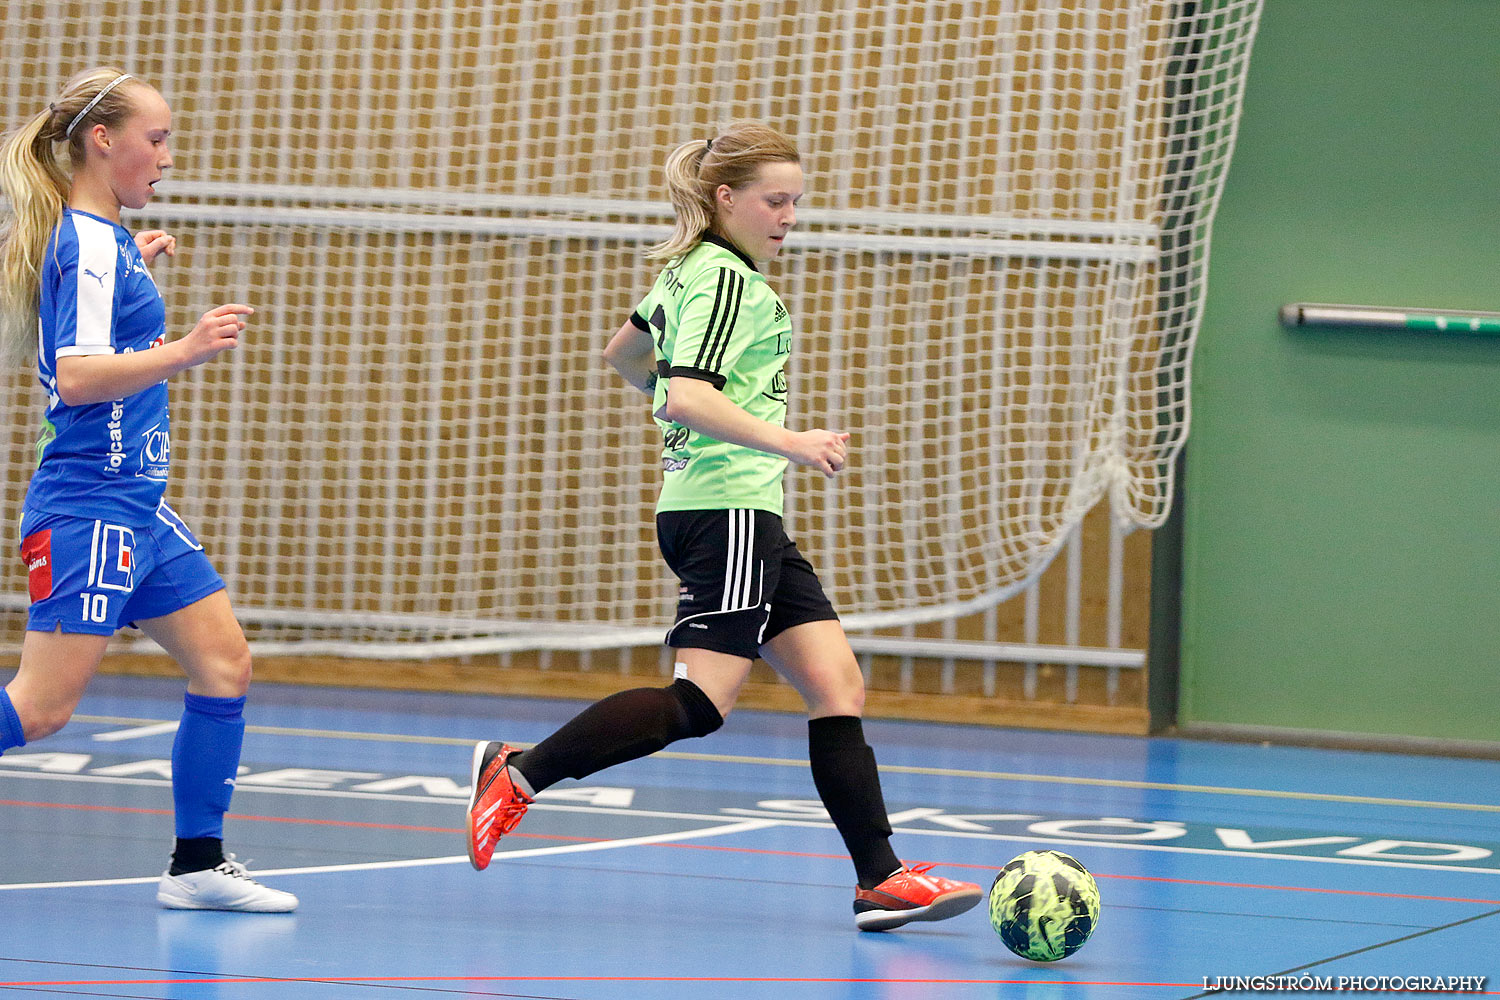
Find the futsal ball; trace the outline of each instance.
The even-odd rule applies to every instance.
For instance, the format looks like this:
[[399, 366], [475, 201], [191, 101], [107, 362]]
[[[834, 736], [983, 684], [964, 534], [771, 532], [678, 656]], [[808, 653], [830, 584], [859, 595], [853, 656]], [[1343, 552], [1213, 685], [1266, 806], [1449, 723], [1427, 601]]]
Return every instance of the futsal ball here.
[[1097, 922], [1100, 910], [1099, 892], [1093, 876], [1075, 858], [1056, 850], [1027, 851], [1005, 864], [992, 885], [988, 899], [991, 926], [1013, 953], [1036, 962], [1057, 961], [1074, 953], [1088, 940]]

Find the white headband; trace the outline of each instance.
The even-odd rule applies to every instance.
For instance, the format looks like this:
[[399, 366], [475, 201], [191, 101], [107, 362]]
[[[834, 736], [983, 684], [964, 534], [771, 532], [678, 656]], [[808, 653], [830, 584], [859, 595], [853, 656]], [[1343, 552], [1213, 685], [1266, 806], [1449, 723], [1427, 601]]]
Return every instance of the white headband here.
[[123, 81], [131, 78], [131, 74], [123, 73], [106, 85], [79, 113], [71, 122], [65, 131], [65, 139], [70, 139], [74, 129], [87, 114], [114, 88]]

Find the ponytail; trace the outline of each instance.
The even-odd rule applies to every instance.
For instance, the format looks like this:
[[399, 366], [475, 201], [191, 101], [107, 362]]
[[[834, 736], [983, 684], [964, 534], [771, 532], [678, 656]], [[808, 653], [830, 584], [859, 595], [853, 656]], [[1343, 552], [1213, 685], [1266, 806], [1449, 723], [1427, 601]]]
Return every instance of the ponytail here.
[[0, 148], [0, 180], [13, 212], [0, 233], [0, 361], [6, 368], [19, 364], [35, 352], [38, 329], [38, 298], [42, 259], [48, 239], [64, 209], [71, 182], [56, 160], [53, 148], [67, 122], [57, 122], [59, 116], [49, 107], [8, 136]]
[[36, 355], [40, 280], [45, 248], [64, 211], [72, 181], [57, 159], [56, 145], [68, 141], [72, 167], [84, 163], [87, 124], [104, 124], [113, 128], [123, 122], [133, 107], [120, 84], [125, 74], [112, 67], [99, 67], [76, 76], [65, 87], [60, 98], [5, 137], [0, 147], [0, 187], [10, 202], [10, 214], [0, 231], [0, 363], [9, 368]]
[[716, 208], [715, 193], [721, 184], [737, 190], [753, 182], [760, 165], [771, 162], [800, 162], [798, 151], [790, 139], [770, 127], [755, 122], [739, 121], [729, 125], [711, 140], [694, 140], [678, 146], [668, 157], [664, 169], [667, 191], [676, 215], [674, 231], [667, 240], [648, 249], [646, 257], [653, 260], [678, 258], [697, 245], [713, 227]]

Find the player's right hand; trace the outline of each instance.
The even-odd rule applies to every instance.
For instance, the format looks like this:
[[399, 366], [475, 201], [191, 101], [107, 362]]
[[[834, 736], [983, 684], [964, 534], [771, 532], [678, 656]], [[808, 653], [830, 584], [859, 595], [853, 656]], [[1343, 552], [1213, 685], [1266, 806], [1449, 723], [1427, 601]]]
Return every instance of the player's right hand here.
[[817, 469], [830, 478], [842, 470], [847, 461], [849, 433], [838, 433], [819, 428], [794, 434], [794, 449], [789, 458], [798, 465]]

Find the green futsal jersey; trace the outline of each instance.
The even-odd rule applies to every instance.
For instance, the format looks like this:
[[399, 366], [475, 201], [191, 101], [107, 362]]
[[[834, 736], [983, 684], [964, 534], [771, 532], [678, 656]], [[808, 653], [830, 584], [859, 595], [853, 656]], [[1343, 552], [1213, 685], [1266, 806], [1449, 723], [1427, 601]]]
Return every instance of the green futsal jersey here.
[[[669, 377], [685, 377], [705, 380], [754, 417], [784, 427], [787, 404], [786, 360], [790, 352], [791, 326], [786, 308], [751, 261], [725, 240], [707, 233], [700, 244], [667, 266], [630, 318], [634, 324], [654, 337], [658, 376], [652, 410], [660, 415], [666, 400]], [[788, 461], [780, 456], [721, 441], [658, 417], [663, 436], [663, 481], [657, 511], [753, 508], [781, 515], [783, 508], [782, 480]]]

